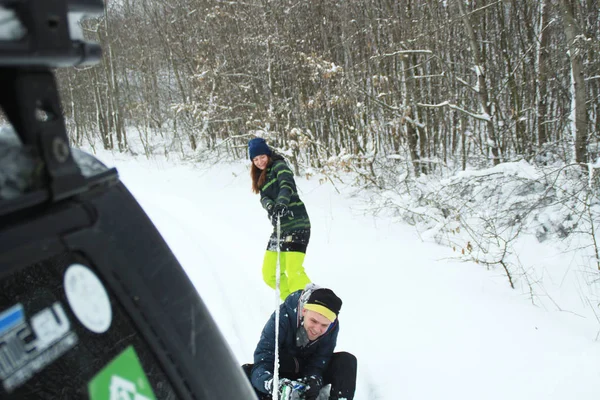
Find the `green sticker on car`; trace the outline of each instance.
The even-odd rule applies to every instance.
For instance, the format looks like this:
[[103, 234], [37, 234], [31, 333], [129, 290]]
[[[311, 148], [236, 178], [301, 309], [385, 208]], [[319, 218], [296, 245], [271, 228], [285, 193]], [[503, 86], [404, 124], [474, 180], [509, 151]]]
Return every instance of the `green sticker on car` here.
[[156, 400], [155, 396], [137, 355], [133, 346], [129, 346], [97, 374], [88, 384], [88, 391], [90, 400], [119, 400], [123, 399], [140, 400]]

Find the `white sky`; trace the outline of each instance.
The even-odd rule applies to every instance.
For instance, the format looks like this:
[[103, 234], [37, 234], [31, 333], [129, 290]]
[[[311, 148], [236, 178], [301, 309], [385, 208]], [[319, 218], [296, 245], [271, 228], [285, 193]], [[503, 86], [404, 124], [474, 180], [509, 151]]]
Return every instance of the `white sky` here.
[[[343, 300], [338, 348], [357, 355], [359, 366], [356, 400], [456, 400], [599, 399], [600, 395], [600, 344], [595, 340], [600, 323], [589, 316], [534, 306], [520, 290], [511, 290], [501, 270], [486, 270], [481, 264], [453, 262], [451, 249], [422, 240], [413, 227], [384, 218], [362, 215], [363, 199], [338, 194], [331, 185], [296, 177], [296, 181], [311, 218], [312, 234], [305, 262], [306, 271], [315, 283], [332, 288]], [[155, 223], [195, 285], [213, 315], [240, 364], [250, 361], [263, 326], [275, 307], [275, 294], [261, 280], [262, 259], [271, 227], [257, 195], [251, 194], [247, 163], [222, 164], [217, 168], [203, 168], [172, 162], [101, 153], [97, 156], [110, 166], [116, 166], [123, 181]], [[547, 244], [542, 245], [533, 239], [521, 246], [520, 257], [525, 261], [546, 259], [549, 265], [559, 265], [562, 261]], [[569, 290], [558, 282], [554, 292]], [[563, 293], [564, 297], [577, 299], [578, 293]]]

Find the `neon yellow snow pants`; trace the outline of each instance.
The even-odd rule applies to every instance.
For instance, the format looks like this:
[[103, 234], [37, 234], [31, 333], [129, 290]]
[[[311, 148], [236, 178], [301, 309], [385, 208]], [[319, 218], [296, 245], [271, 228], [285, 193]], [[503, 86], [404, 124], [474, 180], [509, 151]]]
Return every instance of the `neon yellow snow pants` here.
[[[304, 269], [303, 264], [305, 254], [301, 252], [292, 252], [284, 251], [280, 253], [280, 297], [283, 300], [291, 293], [304, 288], [307, 284], [311, 282]], [[276, 272], [277, 252], [266, 250], [262, 269], [263, 279], [267, 285], [274, 289], [276, 288]]]

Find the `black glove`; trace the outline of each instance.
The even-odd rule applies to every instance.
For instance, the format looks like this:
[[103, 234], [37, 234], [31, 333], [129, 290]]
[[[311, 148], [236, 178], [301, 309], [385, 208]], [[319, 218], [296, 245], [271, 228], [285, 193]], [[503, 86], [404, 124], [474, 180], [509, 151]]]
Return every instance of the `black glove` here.
[[323, 385], [322, 379], [320, 376], [312, 375], [311, 376], [303, 378], [300, 381], [304, 382], [306, 386], [304, 392], [304, 400], [316, 400]]
[[266, 210], [268, 214], [269, 219], [271, 219], [273, 214], [274, 206], [275, 208], [275, 203], [271, 202], [269, 202], [266, 207]]
[[271, 214], [271, 218], [274, 225], [277, 223], [277, 218], [280, 217], [280, 218], [286, 216], [289, 212], [287, 205], [281, 203], [277, 203], [273, 208], [273, 210]]
[[280, 203], [276, 203], [273, 210], [273, 214], [282, 217], [288, 214], [289, 212], [287, 205]]

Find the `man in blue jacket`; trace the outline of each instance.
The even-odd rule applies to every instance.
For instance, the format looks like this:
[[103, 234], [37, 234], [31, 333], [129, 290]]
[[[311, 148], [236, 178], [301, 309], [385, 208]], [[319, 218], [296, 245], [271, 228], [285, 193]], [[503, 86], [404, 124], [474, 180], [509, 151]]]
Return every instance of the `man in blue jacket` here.
[[[334, 353], [339, 329], [338, 315], [343, 302], [332, 290], [308, 284], [306, 288], [290, 294], [280, 307], [279, 336], [279, 388], [280, 392], [287, 386], [295, 389], [303, 400], [316, 400], [322, 387], [331, 383], [329, 400], [343, 399], [352, 400], [355, 392], [357, 368], [357, 360], [355, 356], [346, 352]], [[243, 366], [260, 399], [269, 399], [273, 389], [273, 377], [275, 353], [275, 313], [273, 313], [263, 330], [254, 354], [254, 364], [247, 364]]]

